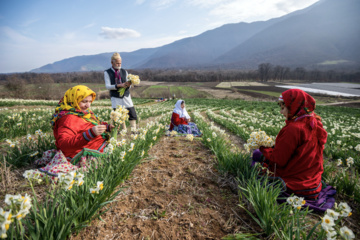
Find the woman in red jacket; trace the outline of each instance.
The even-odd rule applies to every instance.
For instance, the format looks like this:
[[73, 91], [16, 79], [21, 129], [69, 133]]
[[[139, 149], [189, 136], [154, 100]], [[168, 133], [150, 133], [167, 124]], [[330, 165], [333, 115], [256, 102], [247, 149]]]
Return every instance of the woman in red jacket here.
[[56, 149], [51, 150], [44, 152], [43, 157], [34, 163], [38, 165], [47, 165], [37, 170], [55, 178], [59, 173], [65, 173], [71, 171], [75, 171], [81, 168], [84, 170], [95, 161], [96, 164], [96, 158], [102, 154], [107, 144], [107, 136], [105, 132], [109, 132], [114, 126], [108, 124], [100, 121], [96, 115], [89, 109], [91, 104], [95, 99], [96, 93], [84, 85], [78, 85], [67, 90], [64, 96], [60, 101], [57, 106], [51, 122], [55, 139]]
[[169, 130], [171, 131], [173, 130], [183, 134], [192, 134], [195, 136], [201, 136], [201, 133], [194, 122], [190, 122], [190, 117], [185, 108], [185, 101], [184, 101], [180, 99], [176, 102], [175, 107], [172, 114], [170, 126]]
[[274, 175], [281, 178], [285, 182], [288, 193], [292, 193], [298, 196], [302, 196], [308, 199], [316, 199], [322, 188], [321, 177], [323, 170], [323, 151], [327, 138], [327, 133], [324, 129], [320, 117], [313, 112], [315, 109], [315, 101], [310, 95], [299, 89], [291, 89], [282, 93], [279, 99], [279, 104], [281, 108], [280, 113], [284, 115], [286, 119], [286, 124], [277, 135], [274, 148], [259, 147], [261, 152], [265, 158], [264, 166], [267, 166]]
[[106, 131], [110, 131], [111, 126], [104, 122], [101, 122], [98, 118], [89, 108], [96, 97], [96, 93], [86, 86], [79, 85], [69, 89], [59, 103], [56, 109], [51, 122], [53, 126], [53, 131], [56, 142], [55, 143], [58, 149], [62, 151], [66, 158], [73, 163], [76, 163], [79, 157], [84, 154], [91, 153], [90, 155], [99, 155], [104, 149], [106, 145]]

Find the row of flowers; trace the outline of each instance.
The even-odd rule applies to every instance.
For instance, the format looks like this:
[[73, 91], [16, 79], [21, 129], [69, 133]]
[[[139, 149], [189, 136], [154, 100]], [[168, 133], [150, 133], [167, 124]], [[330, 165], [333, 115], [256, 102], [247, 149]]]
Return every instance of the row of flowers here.
[[[336, 239], [341, 236], [344, 239], [354, 239], [355, 236], [352, 230], [343, 225], [343, 219], [352, 215], [351, 209], [347, 203], [343, 202], [336, 204], [334, 210], [328, 209], [319, 222], [309, 229], [306, 219], [309, 211], [303, 207], [306, 202], [302, 197], [292, 196], [288, 198], [286, 202], [294, 209], [284, 207], [276, 203], [276, 197], [278, 193], [274, 192], [274, 199], [270, 198], [266, 199], [268, 193], [275, 190], [272, 188], [265, 189], [263, 184], [259, 184], [258, 177], [252, 178], [252, 174], [247, 172], [250, 171], [256, 175], [256, 168], [250, 168], [250, 158], [248, 154], [229, 151], [231, 147], [223, 138], [226, 137], [223, 130], [209, 126], [201, 114], [195, 113], [195, 119], [202, 128], [203, 134], [203, 141], [209, 148], [213, 150], [218, 157], [218, 164], [222, 166], [220, 169], [233, 174], [241, 174], [238, 178], [239, 184], [244, 192], [243, 193], [253, 205], [253, 209], [257, 209], [257, 216], [255, 221], [259, 223], [269, 235], [274, 234], [280, 238], [286, 238], [286, 234], [289, 233], [288, 239], [300, 239], [300, 235], [307, 239], [313, 238], [320, 239], [324, 237], [328, 239]], [[266, 143], [273, 144], [270, 137], [263, 131], [259, 131], [251, 133], [247, 144], [255, 148]], [[233, 164], [223, 163], [234, 159], [239, 163]], [[251, 199], [261, 196], [260, 199], [252, 201]], [[238, 171], [232, 169], [235, 165], [238, 167]], [[321, 229], [316, 228], [321, 223]], [[250, 215], [254, 217], [247, 209]], [[242, 236], [239, 233], [238, 237]]]

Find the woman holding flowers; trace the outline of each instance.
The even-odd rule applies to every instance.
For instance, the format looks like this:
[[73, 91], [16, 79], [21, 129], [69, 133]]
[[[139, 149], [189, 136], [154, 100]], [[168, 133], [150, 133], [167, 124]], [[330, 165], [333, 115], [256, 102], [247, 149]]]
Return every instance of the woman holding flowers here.
[[83, 85], [78, 85], [67, 90], [64, 96], [60, 101], [56, 109], [51, 122], [55, 139], [57, 139], [55, 143], [58, 149], [62, 151], [66, 158], [71, 161], [80, 154], [83, 154], [87, 152], [91, 152], [95, 155], [103, 151], [106, 144], [107, 137], [105, 131], [110, 132], [113, 126], [99, 120], [97, 116], [89, 109], [97, 94], [89, 88]]
[[[127, 109], [129, 116], [129, 120], [132, 131], [136, 131], [136, 124], [137, 116], [131, 97], [129, 90], [133, 82], [128, 80], [128, 74], [125, 69], [121, 68], [122, 60], [119, 53], [114, 53], [111, 58], [112, 67], [104, 71], [104, 75], [105, 85], [108, 90], [110, 90], [110, 95], [112, 104], [112, 108], [115, 110], [117, 106], [121, 106]], [[125, 121], [122, 125], [124, 130], [126, 128]]]
[[201, 136], [201, 133], [194, 122], [190, 122], [190, 117], [186, 110], [185, 105], [185, 101], [184, 101], [180, 99], [176, 102], [175, 107], [172, 114], [170, 127], [169, 129], [170, 131], [174, 130], [180, 133], [185, 134], [191, 134], [195, 136]]
[[310, 95], [299, 89], [291, 89], [282, 93], [279, 99], [279, 104], [281, 108], [280, 113], [286, 117], [286, 124], [281, 130], [276, 138], [274, 147], [259, 147], [265, 159], [264, 164], [275, 176], [279, 177], [285, 182], [288, 193], [293, 194], [311, 199], [316, 199], [322, 189], [321, 176], [323, 172], [323, 151], [327, 138], [327, 133], [323, 127], [320, 117], [314, 113], [315, 107], [315, 101]]
[[59, 173], [65, 173], [77, 170], [80, 166], [84, 171], [91, 163], [96, 162], [96, 157], [102, 154], [107, 144], [108, 135], [104, 132], [110, 132], [114, 126], [100, 121], [96, 115], [89, 109], [96, 96], [96, 93], [84, 85], [78, 85], [67, 90], [65, 94], [58, 104], [53, 115], [51, 122], [53, 128], [53, 132], [57, 149], [49, 150], [44, 153], [42, 158], [34, 162], [38, 165], [47, 165], [35, 171], [32, 174], [39, 174], [38, 171], [51, 175], [49, 176], [57, 177]]

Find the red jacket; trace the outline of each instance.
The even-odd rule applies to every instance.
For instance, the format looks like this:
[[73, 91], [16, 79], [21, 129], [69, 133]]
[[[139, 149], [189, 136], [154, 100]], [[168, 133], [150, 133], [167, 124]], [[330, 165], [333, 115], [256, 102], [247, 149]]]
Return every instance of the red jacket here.
[[180, 118], [178, 113], [173, 112], [171, 119], [170, 129], [168, 130], [173, 130], [174, 126], [183, 125], [188, 125], [188, 123], [185, 118]]
[[[296, 195], [307, 195], [305, 196], [317, 195], [321, 190], [321, 176], [323, 172], [323, 150], [327, 135], [326, 131], [324, 130], [320, 121], [316, 121], [316, 126], [312, 130], [309, 123], [311, 117], [306, 117], [293, 121], [288, 121], [285, 127], [282, 128], [277, 137], [274, 148], [267, 148], [261, 147], [260, 150], [268, 161], [270, 170], [285, 181], [288, 190]], [[317, 189], [310, 191], [298, 191], [301, 190], [310, 190], [312, 189]]]
[[58, 149], [62, 151], [66, 158], [72, 158], [84, 148], [87, 148], [103, 152], [104, 147], [106, 146], [105, 141], [101, 135], [95, 136], [91, 129], [95, 125], [85, 120], [78, 116], [69, 114], [64, 116], [57, 120], [53, 131], [56, 141], [55, 143]]

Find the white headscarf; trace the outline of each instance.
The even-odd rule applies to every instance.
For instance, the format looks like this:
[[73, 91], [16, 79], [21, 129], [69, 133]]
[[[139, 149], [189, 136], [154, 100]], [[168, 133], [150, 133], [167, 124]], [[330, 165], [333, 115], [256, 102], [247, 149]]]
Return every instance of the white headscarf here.
[[186, 102], [185, 101], [181, 100], [181, 99], [176, 102], [175, 107], [173, 111], [174, 113], [179, 114], [179, 118], [183, 118], [185, 117], [186, 119], [190, 119], [190, 117], [185, 108], [186, 107], [182, 108], [181, 107], [181, 103], [184, 102], [184, 103]]

